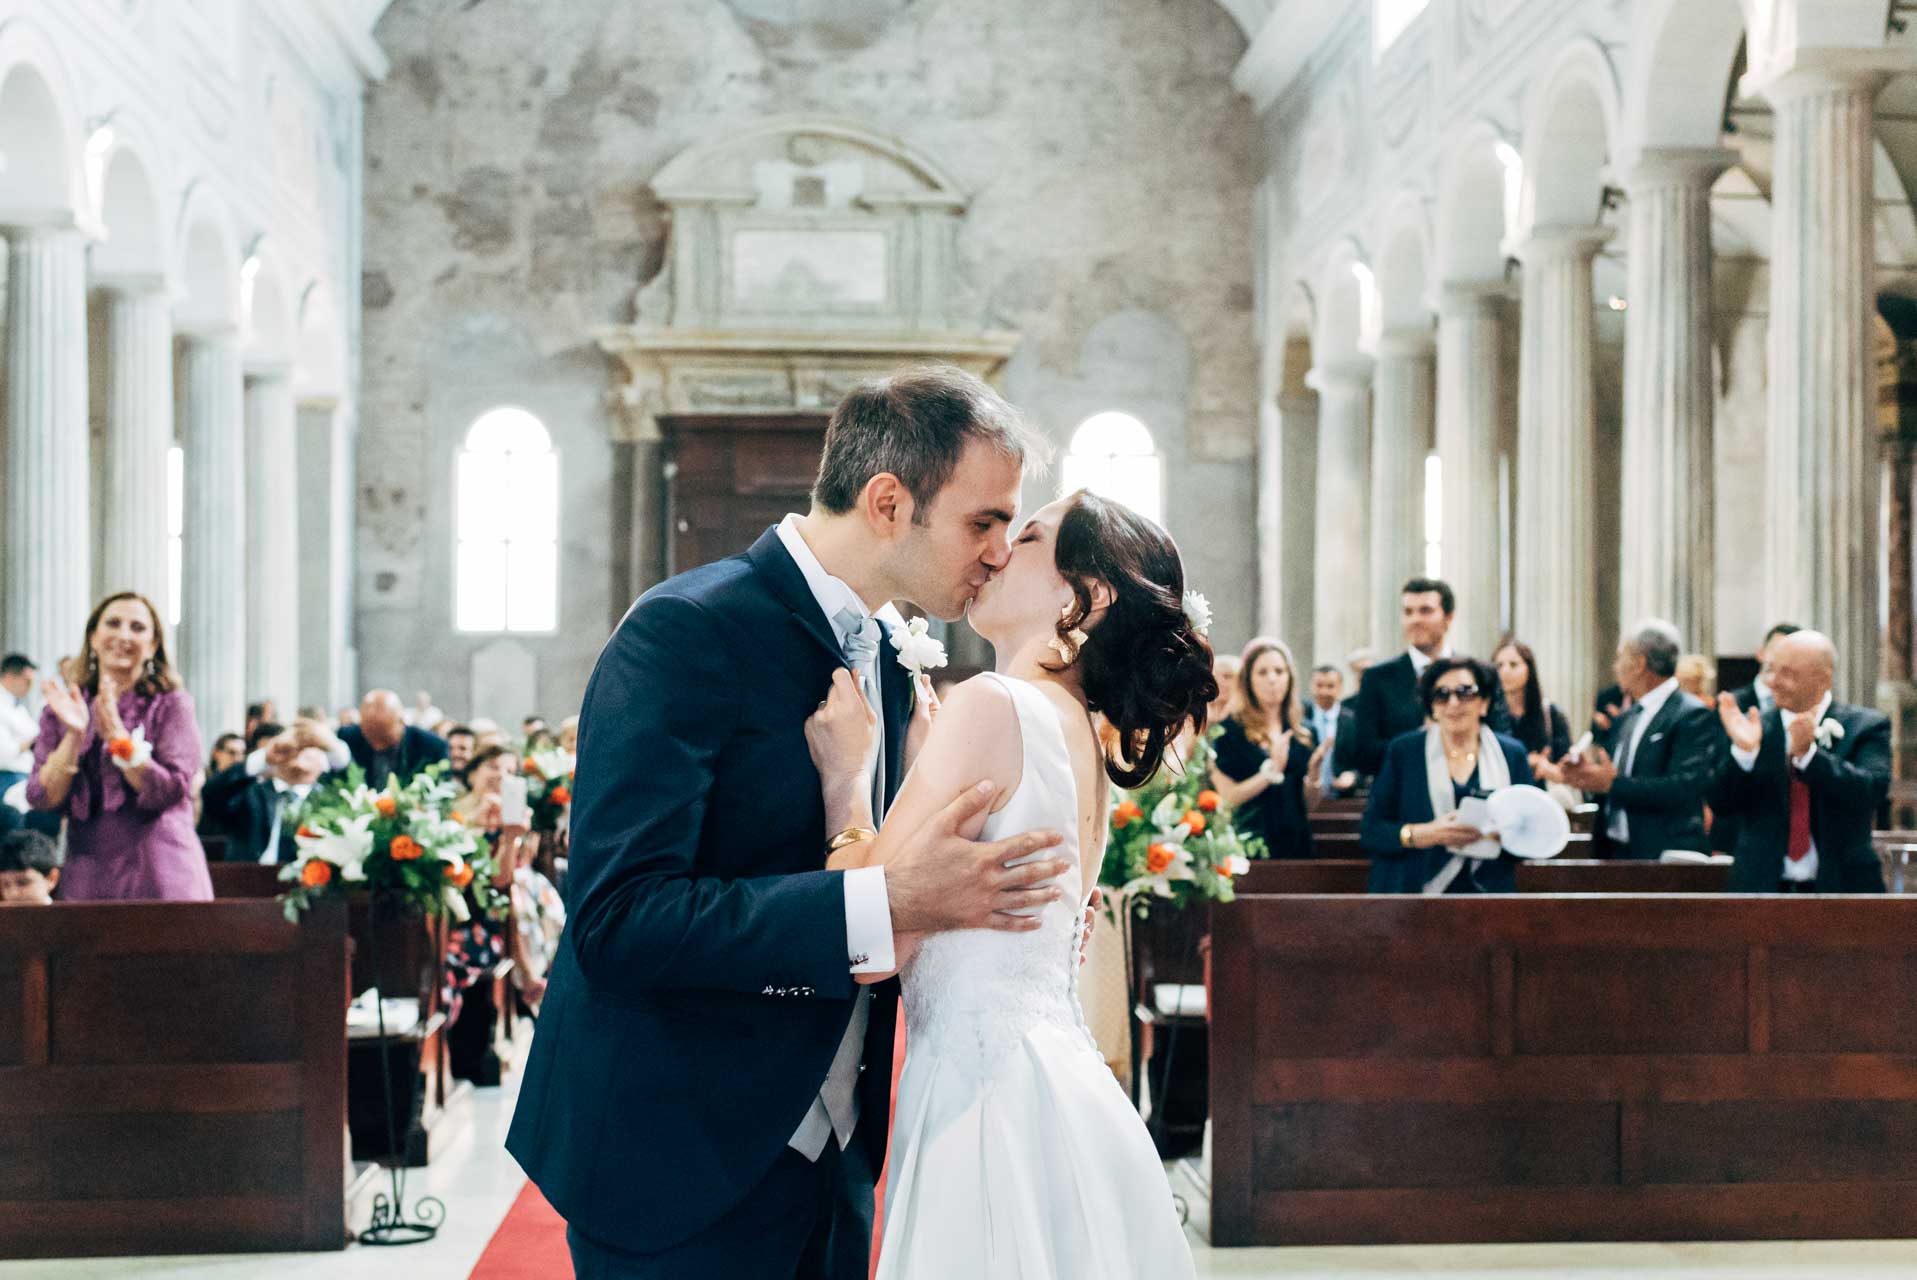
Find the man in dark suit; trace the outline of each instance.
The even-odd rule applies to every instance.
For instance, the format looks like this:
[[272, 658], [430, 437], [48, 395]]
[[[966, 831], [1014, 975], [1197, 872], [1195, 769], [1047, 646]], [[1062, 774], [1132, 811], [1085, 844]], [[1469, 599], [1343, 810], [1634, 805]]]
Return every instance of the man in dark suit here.
[[881, 866], [826, 872], [827, 849], [871, 833], [830, 831], [803, 730], [840, 669], [853, 671], [881, 726], [875, 799], [888, 802], [899, 785], [913, 685], [887, 644], [881, 605], [905, 597], [936, 616], [953, 619], [1005, 561], [1030, 436], [1009, 406], [979, 380], [956, 370], [921, 370], [857, 387], [832, 416], [810, 514], [789, 516], [745, 552], [653, 588], [628, 613], [601, 654], [583, 700], [571, 829], [570, 918], [556, 957], [507, 1146], [565, 1219], [577, 1274], [595, 1277], [816, 1276], [863, 1280], [871, 1250], [873, 1181], [884, 1160], [897, 983], [861, 983], [893, 969], [893, 934], [961, 928], [1025, 929], [1004, 911], [1054, 897], [1064, 861], [1050, 856], [1008, 870], [1004, 863], [1057, 842], [1057, 834], [1031, 834], [985, 846], [958, 837], [958, 823], [990, 802], [971, 787]]
[[1341, 757], [1338, 765], [1370, 778], [1381, 770], [1389, 741], [1422, 726], [1424, 718], [1418, 692], [1418, 678], [1434, 658], [1450, 655], [1447, 637], [1456, 607], [1453, 589], [1441, 580], [1413, 577], [1401, 590], [1401, 619], [1407, 650], [1402, 655], [1367, 668], [1352, 702], [1353, 720], [1349, 754]]
[[348, 725], [338, 733], [356, 763], [365, 771], [368, 786], [382, 790], [390, 777], [397, 776], [402, 787], [428, 766], [448, 759], [447, 742], [429, 731], [405, 724], [402, 705], [396, 693], [389, 690], [369, 691], [361, 704], [359, 725]]
[[1655, 619], [1642, 622], [1619, 641], [1613, 668], [1620, 690], [1632, 700], [1614, 726], [1612, 748], [1596, 744], [1583, 757], [1567, 756], [1557, 771], [1542, 775], [1599, 796], [1602, 808], [1596, 828], [1595, 850], [1600, 857], [1656, 860], [1669, 849], [1704, 850], [1706, 843], [1702, 805], [1713, 774], [1720, 740], [1716, 719], [1702, 701], [1680, 690], [1675, 674], [1682, 648], [1680, 635], [1671, 624]]
[[1835, 702], [1832, 692], [1836, 651], [1827, 636], [1800, 629], [1771, 643], [1766, 666], [1775, 703], [1770, 711], [1741, 707], [1731, 693], [1720, 695], [1718, 710], [1731, 747], [1718, 771], [1711, 798], [1715, 813], [1736, 818], [1737, 831], [1730, 891], [1744, 893], [1800, 892], [1885, 893], [1881, 863], [1870, 840], [1873, 820], [1888, 791], [1891, 771], [1891, 723], [1878, 711]]
[[[1760, 665], [1758, 674], [1751, 683], [1729, 693], [1740, 714], [1754, 709], [1761, 716], [1769, 714], [1777, 705], [1770, 684], [1774, 648], [1779, 641], [1802, 630], [1796, 625], [1783, 621], [1773, 626], [1766, 634], [1756, 656]], [[1713, 802], [1709, 845], [1714, 852], [1732, 852], [1737, 846], [1740, 830], [1737, 812], [1726, 812]]]
[[242, 762], [228, 767], [206, 781], [203, 793], [203, 819], [225, 837], [224, 860], [282, 864], [298, 860], [296, 841], [300, 809], [323, 774], [345, 767], [351, 758], [345, 745], [318, 726], [297, 724], [250, 753]]

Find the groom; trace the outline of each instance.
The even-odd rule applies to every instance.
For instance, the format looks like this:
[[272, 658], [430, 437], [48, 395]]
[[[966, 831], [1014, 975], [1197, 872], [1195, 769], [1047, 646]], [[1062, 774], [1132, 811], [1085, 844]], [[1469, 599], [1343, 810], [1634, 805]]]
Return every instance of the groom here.
[[563, 1217], [579, 1278], [865, 1277], [871, 1242], [874, 1182], [884, 1159], [898, 984], [860, 985], [854, 975], [892, 970], [894, 933], [1031, 926], [1007, 911], [1055, 899], [1062, 860], [1003, 865], [1060, 840], [1047, 832], [981, 845], [956, 834], [992, 798], [974, 787], [904, 842], [888, 865], [843, 872], [822, 871], [832, 838], [803, 731], [839, 668], [850, 668], [877, 711], [881, 734], [873, 787], [880, 808], [897, 792], [913, 688], [877, 611], [895, 597], [954, 620], [1006, 558], [1026, 453], [1037, 445], [1014, 411], [982, 381], [953, 368], [912, 371], [857, 387], [832, 415], [809, 515], [789, 516], [742, 555], [677, 576], [643, 595], [602, 651], [584, 697], [571, 828], [569, 925], [559, 945], [507, 1146]]

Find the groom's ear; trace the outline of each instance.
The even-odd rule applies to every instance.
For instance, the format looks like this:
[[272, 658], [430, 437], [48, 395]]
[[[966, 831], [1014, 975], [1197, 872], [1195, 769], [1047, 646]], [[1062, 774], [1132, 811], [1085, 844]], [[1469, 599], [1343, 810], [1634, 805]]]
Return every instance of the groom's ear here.
[[869, 480], [860, 495], [860, 509], [875, 532], [888, 533], [912, 524], [914, 511], [912, 494], [898, 478], [890, 473], [881, 472]]

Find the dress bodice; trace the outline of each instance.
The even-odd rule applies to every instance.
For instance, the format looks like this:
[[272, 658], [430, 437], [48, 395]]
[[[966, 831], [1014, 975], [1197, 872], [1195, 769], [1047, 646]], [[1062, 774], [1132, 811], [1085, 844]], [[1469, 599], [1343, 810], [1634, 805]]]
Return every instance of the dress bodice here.
[[[934, 1054], [983, 1081], [999, 1057], [1037, 1026], [1057, 1027], [1093, 1045], [1084, 1023], [1077, 992], [1079, 939], [1090, 889], [1083, 872], [1072, 870], [1061, 878], [1067, 892], [1058, 900], [1037, 911], [1043, 926], [1026, 934], [977, 929], [942, 933], [926, 938], [901, 974], [910, 1052]], [[1031, 857], [1062, 857], [1079, 867], [1077, 784], [1059, 712], [1039, 689], [1024, 680], [986, 673], [1009, 694], [1017, 716], [1022, 763], [1017, 787], [1004, 807], [988, 818], [980, 839], [990, 841], [1038, 829], [1056, 830], [1064, 836], [1063, 844]]]

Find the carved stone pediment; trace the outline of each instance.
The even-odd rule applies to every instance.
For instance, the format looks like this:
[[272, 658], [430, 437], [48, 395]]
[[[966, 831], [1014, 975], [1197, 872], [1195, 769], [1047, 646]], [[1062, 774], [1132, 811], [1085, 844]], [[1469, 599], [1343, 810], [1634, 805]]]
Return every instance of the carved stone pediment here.
[[721, 140], [695, 145], [667, 164], [650, 183], [672, 224], [665, 267], [634, 296], [635, 323], [594, 330], [599, 345], [618, 360], [625, 380], [612, 398], [621, 437], [656, 440], [660, 413], [828, 409], [856, 382], [916, 362], [950, 362], [990, 379], [1017, 345], [1018, 335], [989, 327], [978, 292], [963, 271], [958, 246], [968, 201], [936, 164], [905, 143], [842, 120], [779, 116]]

